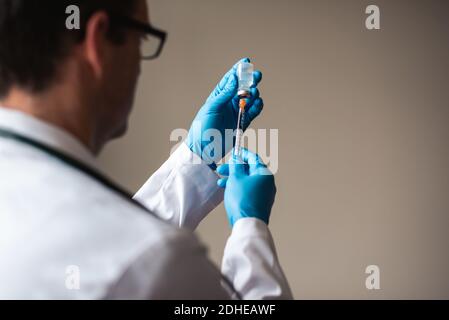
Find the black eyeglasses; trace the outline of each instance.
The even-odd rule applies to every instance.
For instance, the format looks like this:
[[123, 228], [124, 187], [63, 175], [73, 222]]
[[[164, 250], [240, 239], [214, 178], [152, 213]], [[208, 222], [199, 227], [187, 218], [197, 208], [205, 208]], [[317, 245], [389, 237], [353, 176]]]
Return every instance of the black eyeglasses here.
[[110, 14], [112, 23], [121, 24], [119, 25], [137, 30], [145, 34], [145, 38], [142, 38], [141, 49], [141, 55], [142, 59], [146, 60], [150, 60], [155, 59], [159, 57], [162, 51], [166, 41], [167, 36], [167, 32], [153, 27], [149, 24], [143, 23], [134, 19], [124, 16]]

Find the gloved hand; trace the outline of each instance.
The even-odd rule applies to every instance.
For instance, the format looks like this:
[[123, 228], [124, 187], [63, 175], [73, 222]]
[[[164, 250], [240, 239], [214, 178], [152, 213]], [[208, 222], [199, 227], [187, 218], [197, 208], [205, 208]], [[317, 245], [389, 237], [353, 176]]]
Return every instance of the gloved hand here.
[[[212, 169], [216, 168], [215, 163], [220, 161], [233, 147], [234, 139], [226, 139], [225, 137], [226, 129], [235, 130], [237, 125], [239, 109], [239, 100], [237, 96], [238, 85], [237, 70], [238, 62], [223, 78], [209, 97], [204, 105], [200, 110], [195, 119], [189, 132], [186, 142], [191, 151], [192, 151], [202, 158]], [[247, 107], [243, 125], [245, 130], [250, 124], [261, 112], [263, 108], [263, 101], [260, 96], [257, 86], [260, 82], [262, 78], [262, 72], [256, 71], [254, 75], [254, 84], [251, 90], [252, 97], [247, 100]], [[221, 135], [221, 139], [217, 139], [214, 133]], [[240, 61], [250, 62], [248, 57]]]
[[260, 219], [268, 224], [276, 193], [276, 188], [273, 174], [261, 160], [258, 155], [251, 152], [246, 149], [242, 148], [242, 158], [232, 157], [230, 163], [220, 166], [217, 171], [220, 175], [225, 176], [217, 182], [220, 187], [225, 188], [224, 202], [229, 222], [233, 226], [238, 219], [251, 217]]

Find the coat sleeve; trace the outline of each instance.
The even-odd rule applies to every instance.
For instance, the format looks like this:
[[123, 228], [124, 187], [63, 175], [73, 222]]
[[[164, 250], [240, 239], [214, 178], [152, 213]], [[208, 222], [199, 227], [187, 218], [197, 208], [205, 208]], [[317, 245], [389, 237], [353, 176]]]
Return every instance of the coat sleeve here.
[[140, 202], [160, 218], [174, 225], [194, 230], [207, 215], [211, 211], [219, 204], [223, 201], [223, 190], [216, 185], [218, 176], [195, 154], [183, 143], [180, 146], [162, 166], [150, 178], [137, 193], [133, 198]]
[[239, 292], [243, 299], [253, 299], [257, 300], [264, 299], [293, 299], [289, 285], [279, 262], [273, 239], [267, 225], [261, 220], [254, 218], [245, 218], [237, 221], [234, 226], [225, 248], [222, 265], [222, 272], [232, 283], [236, 291]]
[[[180, 274], [176, 279], [182, 278], [184, 283], [183, 288], [187, 288], [196, 297], [208, 298], [217, 296], [217, 289], [211, 289], [207, 286], [215, 287], [220, 283], [223, 289], [227, 287], [225, 279], [229, 281], [243, 299], [288, 299], [292, 297], [287, 281], [280, 266], [271, 234], [266, 224], [257, 219], [247, 218], [237, 221], [227, 242], [222, 263], [222, 275], [209, 261], [205, 253], [199, 254], [198, 250], [188, 255], [189, 249], [179, 250], [182, 246], [176, 245], [178, 254], [169, 256], [169, 261], [173, 264], [167, 264], [166, 269], [173, 268], [172, 276]], [[194, 230], [207, 214], [223, 201], [223, 190], [217, 186], [218, 176], [197, 156], [183, 143], [173, 154], [136, 194], [135, 198], [162, 219], [176, 226]], [[196, 289], [197, 283], [203, 283]]]

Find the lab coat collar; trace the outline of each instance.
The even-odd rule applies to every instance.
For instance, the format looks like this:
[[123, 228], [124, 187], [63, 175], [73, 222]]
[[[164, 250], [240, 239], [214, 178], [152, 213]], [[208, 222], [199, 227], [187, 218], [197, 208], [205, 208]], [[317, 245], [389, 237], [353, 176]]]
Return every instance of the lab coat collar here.
[[0, 106], [0, 127], [2, 128], [27, 137], [42, 143], [56, 150], [63, 152], [79, 161], [80, 161], [94, 169], [98, 169], [98, 164], [93, 153], [76, 138], [65, 130], [27, 114], [16, 110], [7, 109]]

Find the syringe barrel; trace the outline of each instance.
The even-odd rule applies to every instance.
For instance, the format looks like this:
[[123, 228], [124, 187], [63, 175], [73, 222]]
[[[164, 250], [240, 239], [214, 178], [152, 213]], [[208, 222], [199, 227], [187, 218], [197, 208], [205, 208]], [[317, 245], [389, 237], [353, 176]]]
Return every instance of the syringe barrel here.
[[241, 155], [242, 142], [243, 136], [243, 130], [239, 129], [237, 129], [236, 138], [236, 143], [233, 152], [235, 157], [240, 157]]
[[241, 152], [243, 133], [243, 122], [244, 112], [244, 108], [240, 108], [239, 112], [238, 117], [237, 127], [235, 144], [234, 151], [234, 156], [238, 156], [238, 158], [241, 154]]

